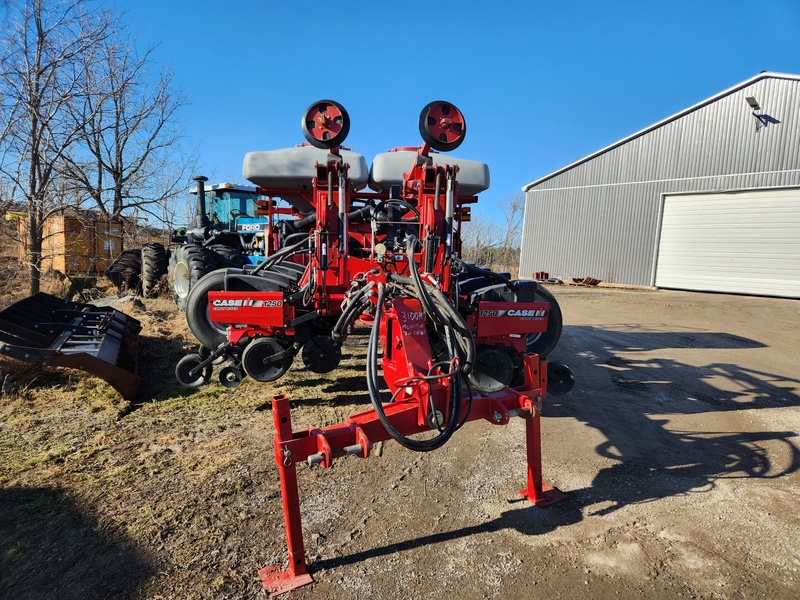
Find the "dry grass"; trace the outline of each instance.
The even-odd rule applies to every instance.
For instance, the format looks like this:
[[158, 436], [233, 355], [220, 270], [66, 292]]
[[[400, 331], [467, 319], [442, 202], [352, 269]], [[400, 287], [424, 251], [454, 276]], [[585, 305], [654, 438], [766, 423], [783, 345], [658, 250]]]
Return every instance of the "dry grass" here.
[[[298, 412], [296, 428], [327, 425], [363, 409], [368, 401], [363, 384], [363, 337], [356, 335], [349, 342], [349, 354], [331, 375], [309, 378], [301, 363], [272, 386], [247, 380], [233, 391], [215, 381], [195, 391], [182, 388], [173, 377], [176, 363], [195, 343], [183, 316], [167, 298], [154, 298], [125, 310], [141, 322], [139, 372], [143, 381], [137, 402], [124, 402], [107, 383], [79, 371], [39, 368], [0, 357], [0, 548], [0, 597], [45, 597], [52, 592], [52, 578], [46, 573], [66, 559], [78, 579], [69, 581], [61, 598], [124, 597], [241, 597], [253, 589], [254, 570], [264, 559], [262, 532], [251, 525], [259, 522], [280, 540], [279, 519], [261, 522], [280, 506], [277, 479], [271, 456], [272, 420], [269, 408], [272, 394], [286, 393], [305, 409]], [[99, 281], [99, 286], [82, 291], [84, 301], [105, 292], [107, 282]]]

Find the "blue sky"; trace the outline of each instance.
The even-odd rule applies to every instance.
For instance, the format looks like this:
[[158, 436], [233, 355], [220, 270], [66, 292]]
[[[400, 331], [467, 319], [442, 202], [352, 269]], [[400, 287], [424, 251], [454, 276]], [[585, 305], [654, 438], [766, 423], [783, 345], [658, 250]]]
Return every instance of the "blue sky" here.
[[497, 201], [520, 191], [523, 185], [765, 70], [800, 74], [800, 0], [673, 0], [661, 2], [624, 0], [543, 2], [535, 1], [389, 2], [352, 0], [348, 2], [139, 0], [122, 3], [126, 21], [143, 46], [159, 43], [153, 59], [174, 69], [176, 82], [190, 102], [183, 114], [192, 144], [197, 147], [200, 169], [213, 179], [241, 181], [241, 164], [245, 152], [289, 147], [304, 141], [299, 124], [304, 110], [317, 99], [330, 98], [344, 104], [353, 122], [345, 145], [370, 158], [391, 147], [420, 144], [417, 123], [421, 108], [432, 100], [449, 100], [466, 115], [468, 134], [455, 156], [489, 163], [493, 186], [481, 195], [478, 211], [489, 217]]

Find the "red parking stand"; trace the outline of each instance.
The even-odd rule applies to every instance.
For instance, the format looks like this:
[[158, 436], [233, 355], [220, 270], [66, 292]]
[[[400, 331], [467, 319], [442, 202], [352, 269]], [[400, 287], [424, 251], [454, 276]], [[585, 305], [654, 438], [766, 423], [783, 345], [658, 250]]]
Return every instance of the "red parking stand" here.
[[567, 495], [543, 481], [542, 475], [541, 414], [542, 404], [548, 390], [548, 363], [544, 361], [537, 361], [538, 357], [525, 355], [523, 369], [525, 380], [525, 389], [533, 391], [532, 398], [524, 403], [525, 412], [520, 415], [526, 417], [527, 488], [520, 490], [520, 494], [539, 507], [545, 507], [567, 499]]
[[292, 438], [292, 427], [288, 395], [279, 395], [272, 398], [273, 414], [276, 434], [274, 444], [276, 462], [279, 470], [288, 550], [288, 569], [282, 570], [279, 565], [262, 568], [258, 573], [265, 588], [270, 592], [271, 597], [314, 582], [306, 567], [296, 470], [296, 466], [291, 454], [282, 443]]
[[545, 507], [567, 499], [567, 495], [556, 488], [544, 482], [542, 476], [541, 433], [540, 411], [533, 407], [531, 416], [526, 419], [526, 439], [528, 487], [519, 491], [521, 494], [538, 507]]

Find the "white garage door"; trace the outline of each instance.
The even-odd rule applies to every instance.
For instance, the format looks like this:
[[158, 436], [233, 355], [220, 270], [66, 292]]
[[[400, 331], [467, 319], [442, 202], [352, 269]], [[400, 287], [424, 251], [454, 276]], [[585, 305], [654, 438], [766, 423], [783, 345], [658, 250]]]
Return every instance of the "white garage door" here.
[[657, 287], [705, 291], [712, 291], [800, 298], [800, 189], [665, 196], [655, 281]]

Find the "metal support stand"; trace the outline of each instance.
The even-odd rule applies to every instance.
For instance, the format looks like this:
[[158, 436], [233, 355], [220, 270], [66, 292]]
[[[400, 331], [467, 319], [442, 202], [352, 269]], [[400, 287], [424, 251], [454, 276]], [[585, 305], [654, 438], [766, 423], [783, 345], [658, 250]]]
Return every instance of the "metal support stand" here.
[[283, 452], [282, 442], [292, 440], [292, 427], [289, 406], [289, 399], [285, 394], [273, 397], [272, 402], [275, 430], [275, 458], [279, 470], [288, 550], [288, 569], [284, 570], [278, 565], [262, 568], [258, 573], [263, 585], [269, 592], [270, 597], [282, 594], [296, 588], [312, 583], [313, 579], [307, 570], [305, 559], [296, 470], [296, 466], [290, 451]]
[[526, 440], [528, 487], [519, 492], [535, 505], [539, 507], [545, 507], [568, 498], [566, 494], [544, 482], [542, 478], [541, 431], [540, 412], [535, 407], [531, 407], [531, 416], [526, 419]]

